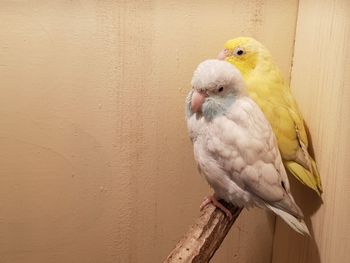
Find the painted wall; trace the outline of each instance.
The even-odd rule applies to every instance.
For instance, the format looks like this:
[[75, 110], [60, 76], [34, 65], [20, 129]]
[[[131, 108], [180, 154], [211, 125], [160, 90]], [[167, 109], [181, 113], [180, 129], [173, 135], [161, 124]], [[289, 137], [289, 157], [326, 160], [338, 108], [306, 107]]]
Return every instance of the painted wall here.
[[350, 30], [350, 2], [346, 0], [336, 1], [328, 0], [324, 1], [310, 0], [300, 1], [296, 35], [295, 52], [292, 74], [291, 86], [312, 135], [313, 146], [324, 186], [323, 202], [322, 206], [313, 195], [298, 185], [293, 185], [297, 201], [305, 212], [308, 222], [311, 227], [314, 237], [313, 239], [304, 239], [290, 231], [278, 219], [273, 252], [273, 262], [295, 263], [293, 262], [308, 263], [331, 262], [344, 263], [349, 262], [350, 252], [350, 178], [349, 174], [350, 168]]
[[[161, 262], [199, 213], [198, 207], [205, 195], [211, 192], [196, 170], [184, 120], [184, 99], [189, 89], [192, 72], [198, 63], [205, 59], [214, 57], [227, 39], [240, 35], [255, 36], [269, 47], [286, 76], [289, 77], [297, 12], [297, 1], [219, 1], [152, 1], [6, 1], [0, 1], [0, 233], [0, 263], [37, 262]], [[271, 261], [274, 218], [257, 209], [242, 214], [212, 262], [253, 262], [262, 263]]]

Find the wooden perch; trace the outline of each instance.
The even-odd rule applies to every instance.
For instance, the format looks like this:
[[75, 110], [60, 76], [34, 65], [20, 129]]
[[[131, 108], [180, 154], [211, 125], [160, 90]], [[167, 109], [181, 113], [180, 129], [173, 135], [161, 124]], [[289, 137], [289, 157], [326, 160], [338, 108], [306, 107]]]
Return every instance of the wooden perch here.
[[209, 262], [218, 248], [219, 248], [222, 242], [233, 224], [238, 217], [242, 209], [226, 203], [222, 201], [219, 201], [232, 212], [233, 217], [230, 221], [222, 211], [211, 204], [207, 205], [202, 211], [200, 216], [195, 223], [177, 244], [173, 251], [172, 251], [164, 262], [167, 263], [202, 263]]

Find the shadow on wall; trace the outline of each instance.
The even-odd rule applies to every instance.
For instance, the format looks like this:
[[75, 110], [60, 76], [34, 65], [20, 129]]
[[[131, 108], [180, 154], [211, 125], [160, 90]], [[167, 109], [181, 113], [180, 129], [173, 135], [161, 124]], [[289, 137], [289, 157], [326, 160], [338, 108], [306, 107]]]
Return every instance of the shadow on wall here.
[[[304, 219], [309, 229], [311, 236], [310, 238], [302, 236], [296, 233], [283, 222], [279, 218], [276, 226], [280, 231], [275, 231], [273, 263], [283, 262], [314, 263], [321, 263], [319, 248], [315, 240], [314, 232], [311, 218], [320, 208], [323, 203], [322, 199], [318, 195], [315, 191], [299, 182], [292, 174], [288, 176], [290, 182], [292, 194], [296, 202], [302, 210], [304, 214]], [[315, 160], [314, 151], [308, 127], [305, 123], [305, 127], [308, 135], [309, 147], [309, 151]], [[301, 247], [305, 251], [298, 251]], [[307, 257], [300, 257], [300, 255], [307, 255]], [[296, 247], [295, 244], [301, 244]], [[308, 261], [311, 257], [312, 261]]]
[[[308, 258], [312, 258], [312, 261], [307, 263], [321, 263], [320, 252], [319, 254], [319, 249], [315, 240], [314, 232], [312, 223], [311, 216], [315, 214], [322, 204], [322, 200], [314, 191], [307, 187], [299, 183], [294, 176], [290, 178], [291, 187], [293, 195], [297, 203], [300, 207], [304, 213], [305, 218], [304, 219], [309, 229], [311, 236], [310, 238], [304, 237], [299, 235], [299, 236], [294, 235], [295, 237], [290, 241], [292, 244], [297, 242], [298, 243], [302, 243], [302, 247], [308, 252], [306, 253], [312, 255]], [[306, 260], [301, 261], [296, 258], [296, 262], [303, 262]], [[295, 253], [296, 256], [300, 253]]]
[[[319, 249], [315, 240], [314, 232], [312, 224], [311, 218], [319, 209], [323, 203], [322, 198], [317, 195], [316, 192], [302, 184], [293, 176], [289, 176], [292, 192], [295, 199], [297, 203], [300, 207], [304, 213], [306, 223], [310, 230], [311, 238], [300, 237], [292, 242], [300, 242], [305, 249], [310, 254], [313, 261], [309, 263], [321, 263]], [[315, 161], [315, 155], [312, 140], [309, 129], [306, 123], [304, 121], [304, 125], [307, 133], [309, 145], [308, 150]]]

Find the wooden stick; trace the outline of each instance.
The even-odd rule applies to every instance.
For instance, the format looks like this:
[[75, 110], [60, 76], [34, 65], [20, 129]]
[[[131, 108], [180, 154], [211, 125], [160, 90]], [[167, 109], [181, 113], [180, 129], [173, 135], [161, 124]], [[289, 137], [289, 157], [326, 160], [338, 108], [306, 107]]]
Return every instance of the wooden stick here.
[[222, 201], [220, 201], [224, 206], [230, 210], [233, 216], [231, 220], [218, 208], [211, 204], [208, 204], [202, 211], [200, 216], [195, 223], [178, 243], [174, 249], [163, 263], [202, 263], [209, 262], [218, 248], [219, 248], [222, 242], [233, 224], [238, 217], [242, 209], [226, 203]]

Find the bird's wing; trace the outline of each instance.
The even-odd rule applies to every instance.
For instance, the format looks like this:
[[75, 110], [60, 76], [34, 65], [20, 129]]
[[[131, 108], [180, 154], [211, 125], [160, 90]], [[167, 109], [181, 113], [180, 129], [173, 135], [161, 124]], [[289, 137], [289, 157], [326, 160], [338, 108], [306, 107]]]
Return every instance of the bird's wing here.
[[267, 99], [261, 100], [253, 91], [251, 95], [255, 98], [265, 115], [268, 119], [278, 140], [278, 144], [286, 169], [300, 181], [308, 186], [320, 194], [322, 191], [322, 187], [318, 170], [315, 162], [308, 152], [308, 138], [307, 133], [302, 116], [292, 95], [288, 90], [284, 89], [283, 92], [277, 91], [280, 93], [274, 95], [271, 99], [268, 96]]
[[[298, 217], [302, 218], [302, 213], [291, 196], [290, 192], [289, 183], [278, 149], [276, 140], [269, 124], [260, 109], [250, 98], [246, 98], [242, 104], [238, 106], [243, 110], [240, 112], [235, 112], [227, 115], [227, 118], [237, 123], [243, 129], [244, 135], [239, 141], [259, 141], [260, 144], [253, 144], [245, 145], [238, 142], [235, 146], [240, 154], [239, 157], [243, 159], [246, 165], [239, 173], [239, 180], [244, 184], [241, 186], [262, 201], [271, 205], [279, 208]], [[235, 160], [227, 160], [227, 162], [232, 162]], [[236, 118], [238, 114], [241, 118]]]
[[322, 194], [322, 186], [320, 177], [318, 169], [316, 163], [310, 155], [308, 149], [308, 140], [307, 131], [304, 124], [304, 121], [296, 103], [290, 92], [285, 94], [286, 99], [286, 103], [288, 106], [288, 110], [290, 117], [294, 123], [295, 127], [296, 139], [299, 145], [298, 150], [296, 154], [295, 162], [291, 161], [286, 161], [285, 164], [287, 169], [297, 178], [305, 184], [316, 191], [318, 194]]

